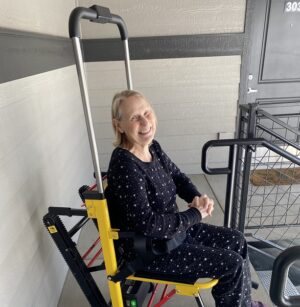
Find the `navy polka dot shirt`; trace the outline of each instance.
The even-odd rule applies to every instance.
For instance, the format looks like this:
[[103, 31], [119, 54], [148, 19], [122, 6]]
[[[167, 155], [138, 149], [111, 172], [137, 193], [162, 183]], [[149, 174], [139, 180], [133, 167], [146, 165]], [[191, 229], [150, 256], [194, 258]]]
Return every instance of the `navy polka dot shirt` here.
[[149, 149], [152, 156], [152, 162], [143, 162], [127, 150], [118, 147], [113, 151], [108, 172], [108, 187], [105, 192], [108, 201], [112, 225], [124, 231], [133, 231], [141, 233], [146, 236], [158, 239], [170, 239], [176, 234], [184, 232], [193, 225], [201, 221], [201, 213], [195, 208], [190, 208], [183, 212], [179, 212], [176, 202], [176, 193], [187, 202], [191, 202], [195, 196], [200, 196], [200, 194], [187, 176], [181, 172], [178, 168], [163, 151], [157, 141], [153, 141]]

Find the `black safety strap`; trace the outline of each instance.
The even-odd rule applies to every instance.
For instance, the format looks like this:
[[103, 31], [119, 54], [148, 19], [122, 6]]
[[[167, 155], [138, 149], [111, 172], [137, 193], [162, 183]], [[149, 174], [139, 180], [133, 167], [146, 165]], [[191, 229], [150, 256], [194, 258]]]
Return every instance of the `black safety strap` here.
[[[139, 257], [132, 261], [126, 262], [121, 267], [118, 273], [113, 276], [108, 276], [108, 279], [114, 282], [124, 281], [127, 277], [135, 273], [144, 269], [146, 265], [152, 262], [156, 257], [169, 253], [176, 248], [180, 246], [186, 237], [185, 232], [180, 234], [176, 234], [172, 239], [166, 240], [162, 240], [158, 241], [148, 237], [143, 236], [139, 234], [135, 234], [134, 239], [134, 249]], [[125, 234], [121, 232], [123, 239]], [[128, 233], [130, 237], [132, 237], [132, 233]]]

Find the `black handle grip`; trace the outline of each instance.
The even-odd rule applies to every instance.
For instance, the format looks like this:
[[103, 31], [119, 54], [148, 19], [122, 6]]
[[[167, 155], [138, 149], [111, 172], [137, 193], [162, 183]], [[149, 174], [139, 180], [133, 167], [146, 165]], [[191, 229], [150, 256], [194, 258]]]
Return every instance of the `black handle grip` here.
[[209, 148], [216, 147], [230, 147], [236, 145], [240, 146], [245, 145], [251, 146], [262, 145], [294, 163], [300, 166], [300, 159], [290, 153], [279, 147], [269, 142], [263, 138], [252, 138], [254, 139], [248, 138], [250, 139], [234, 139], [212, 140], [204, 144], [202, 151], [202, 157], [201, 166], [204, 172], [208, 174], [231, 174], [231, 168], [209, 168], [207, 164], [207, 152]]
[[105, 7], [94, 5], [90, 8], [78, 7], [71, 12], [69, 20], [69, 34], [70, 38], [76, 37], [80, 37], [80, 19], [87, 19], [93, 22], [104, 23], [110, 23], [115, 24], [118, 26], [120, 34], [122, 40], [128, 39], [128, 34], [125, 22], [121, 17], [117, 15], [111, 14], [109, 8]]
[[300, 295], [296, 296], [288, 296], [288, 297], [284, 295], [284, 291], [289, 268], [291, 264], [297, 260], [300, 260], [300, 246], [295, 246], [287, 249], [280, 254], [275, 260], [273, 266], [271, 282], [270, 289], [270, 296], [274, 304], [279, 307], [285, 307], [300, 306]]
[[68, 217], [75, 216], [82, 216], [87, 217], [87, 210], [85, 209], [76, 209], [65, 207], [49, 207], [48, 210], [49, 213], [52, 214], [60, 216], [70, 216]]

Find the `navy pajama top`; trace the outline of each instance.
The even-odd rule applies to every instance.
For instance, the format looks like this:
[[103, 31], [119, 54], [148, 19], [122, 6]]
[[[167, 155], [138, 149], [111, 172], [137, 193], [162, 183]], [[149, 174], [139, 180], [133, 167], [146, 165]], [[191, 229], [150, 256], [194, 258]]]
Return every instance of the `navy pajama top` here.
[[188, 228], [201, 221], [201, 213], [195, 208], [189, 208], [183, 212], [179, 212], [176, 202], [176, 193], [187, 202], [190, 203], [195, 196], [200, 196], [200, 194], [187, 176], [181, 172], [178, 168], [163, 151], [157, 141], [153, 141], [152, 145], [149, 147], [152, 158], [152, 162], [143, 162], [127, 150], [118, 147], [113, 151], [108, 172], [108, 187], [105, 192], [109, 207], [112, 225], [124, 231], [133, 231], [141, 233], [146, 236], [158, 239], [170, 239], [176, 234], [186, 231]]

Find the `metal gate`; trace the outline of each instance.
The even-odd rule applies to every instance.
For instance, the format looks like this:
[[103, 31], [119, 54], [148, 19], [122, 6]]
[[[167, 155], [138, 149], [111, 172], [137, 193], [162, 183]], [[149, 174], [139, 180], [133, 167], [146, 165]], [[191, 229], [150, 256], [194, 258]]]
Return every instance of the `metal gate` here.
[[[290, 162], [284, 155], [280, 155], [263, 146], [239, 146], [237, 156], [237, 165], [235, 175], [235, 186], [233, 204], [232, 226], [239, 229], [252, 238], [265, 242], [281, 249], [300, 244], [300, 165]], [[242, 105], [240, 113], [239, 138], [263, 138], [284, 150], [287, 154], [291, 154], [296, 157], [300, 157], [300, 107], [299, 102], [293, 103], [267, 103]]]

